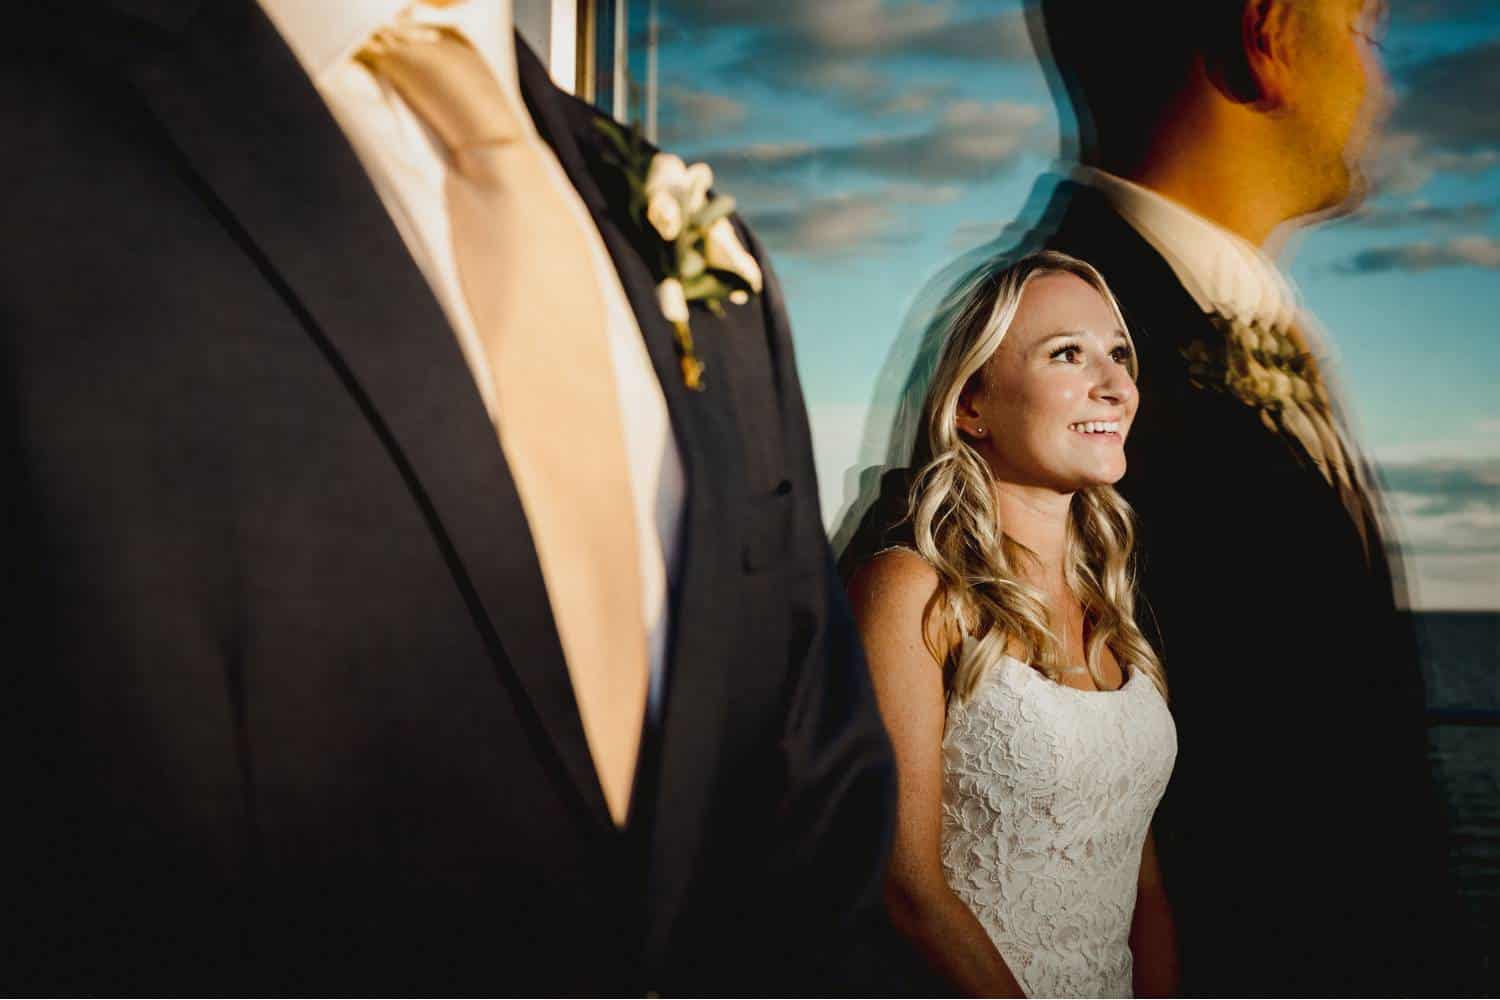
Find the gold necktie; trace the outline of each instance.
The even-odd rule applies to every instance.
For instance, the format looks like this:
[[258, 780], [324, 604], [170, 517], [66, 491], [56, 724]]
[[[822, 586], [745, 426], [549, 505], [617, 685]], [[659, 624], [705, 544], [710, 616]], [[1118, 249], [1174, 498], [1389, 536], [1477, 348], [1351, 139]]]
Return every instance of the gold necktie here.
[[464, 292], [489, 363], [497, 405], [500, 442], [519, 492], [542, 571], [586, 737], [607, 804], [617, 825], [627, 816], [647, 697], [649, 670], [633, 493], [602, 298], [583, 224], [554, 182], [542, 143], [526, 134], [480, 54], [454, 29], [402, 21], [377, 33], [356, 58], [392, 86], [447, 147], [450, 160], [445, 186], [454, 254]]

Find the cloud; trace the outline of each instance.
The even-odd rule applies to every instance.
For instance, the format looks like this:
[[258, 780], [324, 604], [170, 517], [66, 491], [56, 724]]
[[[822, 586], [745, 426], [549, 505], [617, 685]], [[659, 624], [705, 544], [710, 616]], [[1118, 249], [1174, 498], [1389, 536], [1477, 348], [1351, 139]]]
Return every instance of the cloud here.
[[[1439, 459], [1381, 465], [1385, 504], [1395, 522], [1394, 547], [1406, 564], [1416, 606], [1430, 608], [1500, 608], [1500, 457], [1473, 459]], [[1478, 427], [1500, 425], [1500, 421], [1480, 421]]]
[[934, 182], [974, 181], [990, 178], [1012, 167], [1024, 152], [1041, 149], [1042, 124], [1048, 120], [1041, 106], [1005, 101], [990, 102], [964, 101], [950, 105], [933, 125], [919, 133], [879, 136], [852, 143], [817, 147], [804, 144], [770, 144], [712, 153], [706, 157], [717, 172], [729, 177], [789, 176], [824, 170], [852, 171], [905, 181]]
[[797, 54], [844, 55], [900, 54], [983, 61], [1030, 58], [1032, 51], [1022, 3], [992, 5], [996, 8], [979, 15], [965, 15], [952, 3], [927, 0], [735, 0], [666, 0], [663, 6], [672, 20], [687, 30], [708, 31], [729, 27], [749, 28], [758, 32], [757, 44], [769, 49], [773, 44], [793, 49]]
[[1380, 467], [1386, 469], [1408, 466], [1429, 466], [1449, 463], [1500, 462], [1500, 416], [1475, 419], [1468, 427], [1432, 439], [1380, 444], [1375, 446], [1374, 457]]
[[726, 70], [738, 79], [753, 80], [772, 89], [826, 97], [869, 113], [886, 113], [882, 109], [907, 109], [915, 105], [932, 106], [933, 93], [911, 97], [906, 80], [881, 65], [893, 58], [920, 58], [965, 64], [1028, 60], [1034, 57], [1022, 6], [1013, 3], [979, 15], [964, 14], [952, 3], [894, 2], [887, 0], [818, 0], [814, 2], [715, 0], [701, 4], [675, 0], [667, 5], [671, 16], [688, 35], [702, 39], [728, 28], [745, 32], [740, 55]]
[[1413, 554], [1500, 554], [1500, 457], [1474, 460], [1446, 459], [1384, 465], [1380, 468], [1386, 504], [1397, 518], [1402, 551]]
[[1500, 271], [1500, 240], [1491, 237], [1472, 235], [1455, 238], [1442, 243], [1418, 242], [1370, 248], [1356, 254], [1337, 268], [1346, 273], [1362, 274], [1395, 271], [1419, 272], [1442, 268], [1471, 267]]
[[1436, 146], [1419, 133], [1393, 131], [1384, 135], [1365, 166], [1374, 190], [1389, 194], [1407, 194], [1420, 190], [1437, 174], [1446, 173], [1473, 176], [1484, 172], [1500, 164], [1500, 150], [1485, 148], [1457, 151]]
[[797, 17], [785, 23], [783, 37], [774, 40], [791, 44], [802, 51], [798, 54], [868, 54], [908, 48], [913, 41], [943, 30], [952, 21], [952, 9], [944, 4], [920, 3], [887, 3], [882, 0], [824, 0], [801, 5]]
[[1404, 496], [1427, 516], [1445, 516], [1464, 511], [1477, 504], [1492, 514], [1500, 517], [1500, 457], [1479, 460], [1437, 459], [1421, 462], [1391, 464], [1381, 467], [1382, 481], [1386, 492]]
[[884, 92], [871, 95], [863, 107], [872, 114], [882, 117], [904, 115], [917, 115], [929, 113], [941, 102], [952, 100], [957, 94], [956, 88], [945, 84], [926, 84], [912, 87], [892, 93]]
[[1404, 555], [1409, 605], [1418, 610], [1467, 610], [1490, 611], [1500, 610], [1500, 556], [1489, 554]]
[[999, 221], [986, 220], [961, 223], [950, 235], [947, 244], [949, 249], [959, 251], [977, 247], [999, 238], [1006, 230], [1010, 223]]
[[994, 102], [965, 101], [948, 106], [932, 130], [912, 136], [875, 139], [837, 152], [832, 162], [875, 172], [924, 180], [983, 179], [1006, 167], [1032, 145], [1046, 116], [1039, 106], [1006, 101]]
[[1398, 21], [1417, 24], [1439, 21], [1460, 21], [1491, 13], [1494, 0], [1405, 0], [1391, 9], [1391, 17]]
[[1496, 202], [1472, 202], [1444, 205], [1436, 205], [1419, 200], [1396, 206], [1368, 206], [1345, 218], [1342, 224], [1372, 229], [1386, 229], [1428, 226], [1472, 225], [1485, 221], [1495, 213]]
[[745, 103], [729, 96], [675, 84], [664, 87], [661, 96], [660, 116], [665, 125], [662, 137], [664, 143], [725, 133], [733, 130], [745, 121], [748, 111]]
[[1438, 173], [1477, 175], [1500, 165], [1500, 115], [1496, 115], [1487, 96], [1500, 91], [1500, 37], [1471, 47], [1427, 58], [1397, 72], [1401, 92], [1386, 130], [1365, 167], [1376, 190], [1391, 193], [1410, 193], [1421, 189]]
[[789, 42], [809, 55], [864, 55], [895, 54], [973, 62], [989, 62], [1030, 58], [1033, 52], [1023, 10], [1017, 5], [974, 17], [958, 16], [953, 8], [944, 4], [920, 3], [889, 4], [881, 0], [824, 0], [803, 5], [804, 20], [790, 24], [784, 36], [776, 41]]
[[933, 188], [914, 185], [894, 185], [879, 190], [811, 199], [797, 206], [775, 210], [749, 213], [747, 217], [760, 237], [773, 252], [805, 256], [840, 257], [876, 251], [910, 239], [913, 235], [904, 214], [897, 207], [948, 202], [959, 196], [958, 188]]
[[661, 5], [663, 12], [677, 21], [693, 27], [779, 23], [796, 19], [804, 0], [663, 0]]
[[837, 256], [893, 243], [898, 218], [890, 205], [875, 197], [843, 195], [811, 201], [797, 207], [753, 214], [748, 217], [758, 235], [774, 253], [825, 256]]
[[1500, 148], [1500, 119], [1490, 98], [1500, 92], [1500, 37], [1472, 47], [1440, 55], [1416, 65], [1402, 74], [1405, 91], [1393, 115], [1392, 132], [1416, 135], [1426, 145], [1457, 152]]

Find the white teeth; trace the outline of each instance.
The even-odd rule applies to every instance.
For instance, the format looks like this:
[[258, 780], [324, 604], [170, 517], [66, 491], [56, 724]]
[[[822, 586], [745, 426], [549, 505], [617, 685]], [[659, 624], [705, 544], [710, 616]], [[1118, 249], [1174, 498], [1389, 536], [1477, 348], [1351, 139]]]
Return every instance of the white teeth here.
[[1120, 424], [1116, 421], [1090, 421], [1077, 423], [1069, 426], [1073, 429], [1083, 433], [1118, 433]]

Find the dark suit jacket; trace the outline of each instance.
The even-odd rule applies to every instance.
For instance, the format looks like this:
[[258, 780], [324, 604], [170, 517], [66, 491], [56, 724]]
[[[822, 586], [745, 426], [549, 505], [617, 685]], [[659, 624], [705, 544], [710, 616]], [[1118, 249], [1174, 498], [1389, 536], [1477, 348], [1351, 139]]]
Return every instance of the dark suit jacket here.
[[1332, 995], [1431, 990], [1443, 966], [1425, 931], [1445, 906], [1437, 815], [1426, 759], [1422, 685], [1411, 627], [1395, 608], [1391, 565], [1378, 542], [1368, 565], [1351, 517], [1296, 441], [1267, 431], [1254, 411], [1230, 395], [1191, 385], [1182, 349], [1196, 339], [1215, 344], [1221, 337], [1164, 261], [1095, 191], [1064, 183], [1049, 214], [1057, 222], [1046, 243], [1098, 266], [1113, 290], [1136, 342], [1141, 362], [1139, 413], [1127, 445], [1128, 471], [1119, 488], [1140, 517], [1141, 620], [1163, 655], [1179, 737], [1179, 758], [1155, 825], [1163, 867], [1177, 916], [1188, 993]]
[[692, 317], [708, 390], [686, 391], [617, 172], [603, 158], [596, 111], [556, 90], [524, 46], [519, 69], [530, 111], [590, 210], [619, 272], [662, 386], [689, 485], [664, 719], [646, 760], [633, 837], [615, 833], [596, 782], [519, 500], [474, 383], [442, 313], [324, 104], [253, 0], [122, 0], [61, 10], [0, 73], [0, 193], [7, 245], [0, 273], [3, 427], [12, 473], [4, 531], [9, 648], [0, 708], [8, 841], [0, 891], [23, 925], [0, 943], [6, 982], [17, 989], [602, 992], [838, 989], [851, 941], [879, 912], [879, 880], [893, 814], [894, 768], [821, 527], [809, 434], [780, 290], [773, 275], [751, 304]]

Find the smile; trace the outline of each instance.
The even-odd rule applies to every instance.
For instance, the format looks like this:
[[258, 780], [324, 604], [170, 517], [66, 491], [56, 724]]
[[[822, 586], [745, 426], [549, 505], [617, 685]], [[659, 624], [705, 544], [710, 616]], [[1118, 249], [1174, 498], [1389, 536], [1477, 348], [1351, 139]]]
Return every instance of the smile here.
[[1090, 421], [1071, 424], [1069, 426], [1071, 430], [1087, 435], [1102, 435], [1114, 437], [1119, 437], [1120, 425], [1118, 421]]

